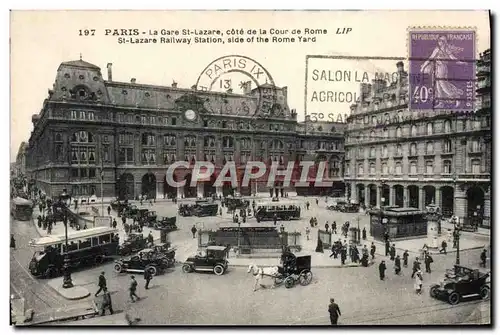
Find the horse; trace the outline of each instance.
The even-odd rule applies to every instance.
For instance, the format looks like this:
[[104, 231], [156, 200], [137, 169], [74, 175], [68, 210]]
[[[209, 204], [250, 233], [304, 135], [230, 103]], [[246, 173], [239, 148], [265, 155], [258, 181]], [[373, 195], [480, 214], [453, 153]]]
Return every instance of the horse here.
[[[260, 267], [254, 264], [250, 264], [248, 268], [247, 273], [248, 273], [252, 272], [252, 276], [253, 274], [255, 280], [254, 285], [254, 291], [256, 291], [259, 285], [264, 288], [266, 287], [260, 283], [264, 276], [265, 275], [273, 277], [277, 276], [279, 274], [277, 266], [273, 267]], [[275, 287], [274, 282], [271, 288]]]

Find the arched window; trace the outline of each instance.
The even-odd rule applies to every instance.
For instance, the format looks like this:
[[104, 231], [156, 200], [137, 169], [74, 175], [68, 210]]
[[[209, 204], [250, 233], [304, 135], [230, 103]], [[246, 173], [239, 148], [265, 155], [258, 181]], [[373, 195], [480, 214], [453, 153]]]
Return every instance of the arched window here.
[[431, 135], [435, 132], [434, 131], [433, 123], [429, 122], [428, 124], [427, 122], [426, 129], [427, 135]]
[[430, 142], [430, 141], [426, 143], [426, 154], [428, 154], [429, 155], [434, 153], [434, 149], [433, 142]]
[[398, 126], [396, 129], [396, 137], [400, 138], [401, 136], [402, 138], [402, 131], [401, 127]]
[[410, 146], [410, 155], [413, 156], [417, 155], [417, 144], [415, 143], [411, 143]]
[[450, 133], [451, 131], [451, 121], [449, 120], [445, 120], [444, 123], [444, 132], [446, 133]]
[[417, 126], [416, 125], [412, 125], [411, 127], [411, 131], [410, 133], [412, 137], [418, 136]]
[[471, 165], [472, 173], [475, 174], [480, 174], [481, 172], [481, 161], [478, 159], [474, 159], [472, 160], [471, 161]]
[[451, 168], [452, 164], [450, 160], [444, 160], [443, 163], [443, 174], [451, 174]]
[[273, 150], [282, 150], [284, 149], [284, 145], [283, 141], [276, 139], [275, 139], [271, 141], [270, 145], [270, 149]]
[[383, 175], [387, 175], [388, 173], [388, 164], [384, 162], [383, 164], [382, 162], [382, 173]]
[[346, 163], [345, 168], [345, 173], [346, 175], [350, 175], [350, 163]]
[[401, 175], [402, 173], [402, 166], [401, 162], [396, 162], [395, 167], [395, 174], [397, 175]]
[[417, 173], [417, 162], [415, 161], [411, 161], [410, 164], [410, 169], [409, 174], [412, 175], [416, 175]]
[[375, 163], [370, 163], [369, 170], [370, 175], [375, 175], [376, 171], [376, 168]]

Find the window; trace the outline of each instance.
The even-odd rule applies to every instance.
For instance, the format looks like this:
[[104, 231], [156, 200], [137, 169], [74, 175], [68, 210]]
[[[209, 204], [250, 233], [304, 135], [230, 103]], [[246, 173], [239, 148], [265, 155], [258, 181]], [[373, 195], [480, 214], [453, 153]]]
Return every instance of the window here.
[[480, 139], [473, 139], [472, 141], [471, 139], [469, 146], [470, 152], [481, 152], [481, 144], [479, 140]]
[[176, 117], [172, 117], [171, 120], [171, 125], [174, 125], [175, 127], [176, 123]]
[[372, 122], [372, 124], [375, 125], [377, 124], [377, 120], [376, 116], [372, 116], [372, 120], [371, 118]]
[[104, 145], [106, 146], [103, 146], [103, 158], [104, 162], [108, 162], [112, 161], [110, 159], [110, 147], [108, 145]]
[[402, 145], [398, 144], [397, 143], [396, 150], [396, 155], [398, 156], [402, 156], [403, 154]]
[[250, 138], [243, 138], [240, 140], [241, 148], [242, 149], [252, 149], [252, 145], [251, 140]]
[[433, 161], [426, 161], [425, 166], [425, 174], [433, 174], [434, 170], [434, 166]]
[[109, 143], [109, 139], [107, 135], [104, 135], [103, 138], [103, 143]]
[[396, 162], [395, 167], [395, 174], [397, 175], [401, 175], [402, 173], [402, 166], [401, 162]]
[[444, 132], [446, 133], [450, 133], [451, 131], [451, 121], [449, 120], [445, 120], [444, 123]]
[[374, 163], [371, 163], [369, 167], [369, 171], [370, 175], [375, 175], [376, 171], [376, 167]]
[[148, 165], [152, 165], [156, 164], [156, 156], [155, 149], [143, 149], [142, 152], [141, 156], [141, 160], [142, 164]]
[[452, 144], [451, 140], [444, 140], [443, 145], [443, 153], [451, 153], [452, 151]]
[[166, 150], [168, 151], [164, 151], [164, 164], [169, 164], [175, 162], [176, 158], [176, 152], [172, 150]]
[[88, 159], [90, 164], [95, 164], [95, 148], [93, 147], [89, 147], [88, 150]]
[[389, 136], [389, 132], [387, 128], [384, 128], [383, 131], [383, 136], [384, 138], [388, 138]]
[[443, 163], [443, 174], [451, 174], [451, 168], [452, 164], [450, 160], [444, 160]]
[[387, 157], [388, 155], [388, 149], [387, 145], [384, 145], [383, 148], [382, 153], [383, 157]]
[[361, 164], [358, 164], [358, 175], [361, 176], [364, 174], [364, 170], [362, 162]]
[[205, 136], [204, 139], [204, 147], [207, 148], [215, 148], [216, 141], [214, 137], [212, 136]]
[[335, 156], [333, 156], [330, 161], [330, 177], [338, 177], [340, 174], [340, 168], [339, 157]]
[[78, 117], [78, 112], [74, 110], [73, 109], [70, 113], [71, 120], [72, 119], [77, 119]]
[[223, 144], [223, 148], [233, 148], [234, 145], [233, 138], [228, 136], [224, 136], [222, 140]]
[[412, 125], [411, 127], [411, 131], [410, 133], [412, 137], [418, 136], [417, 127], [416, 125]]
[[164, 146], [171, 147], [175, 147], [176, 145], [176, 136], [174, 135], [164, 135], [163, 138]]
[[435, 132], [434, 131], [433, 123], [429, 123], [431, 122], [427, 123], [426, 127], [426, 131], [427, 135], [431, 135]]
[[96, 176], [96, 169], [94, 168], [89, 168], [89, 178], [95, 178]]
[[147, 124], [148, 122], [149, 121], [147, 116], [141, 116], [141, 124]]
[[208, 120], [203, 120], [203, 127], [207, 128], [208, 126]]
[[479, 159], [475, 159], [471, 160], [472, 173], [475, 174], [480, 174], [481, 172], [481, 163]]
[[412, 156], [416, 156], [417, 154], [417, 144], [415, 143], [411, 143], [410, 146], [410, 155]]
[[350, 175], [350, 165], [348, 162], [345, 166], [345, 173], [346, 175]]
[[403, 111], [401, 110], [400, 109], [397, 113], [398, 122], [402, 122], [403, 120]]
[[134, 162], [134, 149], [132, 148], [120, 148], [119, 151], [119, 162], [122, 164], [133, 164]]
[[71, 138], [71, 142], [84, 143], [92, 143], [94, 142], [94, 138], [92, 134], [90, 132], [84, 131], [78, 131], [73, 134]]
[[56, 133], [55, 136], [55, 142], [62, 142], [62, 134], [60, 133]]
[[196, 148], [196, 136], [188, 135], [184, 137], [184, 146], [187, 147], [192, 148]]
[[370, 133], [370, 140], [374, 140], [375, 138], [375, 131], [372, 130]]
[[382, 173], [383, 175], [387, 175], [388, 173], [388, 164], [384, 162], [383, 164], [382, 162]]
[[434, 153], [434, 149], [433, 142], [427, 142], [426, 145], [426, 154], [428, 154], [429, 155]]
[[363, 158], [364, 156], [364, 149], [361, 147], [359, 147], [358, 150], [358, 156], [359, 158]]
[[155, 146], [156, 138], [157, 137], [153, 134], [149, 133], [146, 133], [142, 134], [142, 139], [141, 144], [144, 146]]
[[412, 175], [416, 175], [417, 173], [417, 162], [413, 161], [411, 162], [410, 163], [410, 169], [409, 174]]
[[350, 159], [350, 151], [349, 150], [345, 150], [345, 157], [346, 159]]
[[134, 141], [134, 135], [132, 134], [126, 133], [122, 133], [124, 134], [119, 134], [119, 141], [118, 141], [120, 145], [132, 145]]
[[396, 129], [396, 137], [398, 138], [402, 137], [402, 132], [401, 127], [398, 126]]
[[372, 158], [376, 157], [376, 151], [375, 147], [371, 147], [370, 150], [370, 157]]
[[58, 161], [63, 159], [63, 148], [62, 144], [57, 144], [56, 142], [55, 147], [55, 159]]

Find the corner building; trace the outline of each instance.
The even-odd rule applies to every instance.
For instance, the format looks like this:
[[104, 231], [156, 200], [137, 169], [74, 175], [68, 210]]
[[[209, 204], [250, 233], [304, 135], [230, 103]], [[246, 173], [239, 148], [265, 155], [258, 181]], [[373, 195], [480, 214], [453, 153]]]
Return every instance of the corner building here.
[[[336, 169], [330, 172], [336, 181], [341, 182], [340, 166], [343, 158], [343, 132], [338, 129], [333, 132], [326, 128], [309, 135], [298, 122], [295, 111], [289, 109], [287, 102], [287, 87], [281, 88], [267, 84], [252, 89], [249, 81], [243, 85], [243, 94], [235, 94], [230, 90], [226, 92], [211, 92], [180, 88], [174, 82], [170, 87], [141, 84], [133, 77], [130, 82], [117, 82], [112, 80], [112, 63], [107, 65], [107, 80], [103, 79], [100, 68], [81, 59], [60, 64], [53, 87], [48, 93], [40, 113], [32, 117], [33, 128], [26, 153], [27, 171], [38, 187], [50, 196], [56, 196], [65, 190], [74, 196], [101, 196], [101, 183], [103, 197], [133, 198], [144, 193], [150, 197], [185, 197], [206, 196], [214, 193], [226, 195], [237, 191], [245, 195], [257, 192], [269, 192], [265, 181], [234, 189], [229, 184], [217, 188], [212, 185], [218, 175], [191, 188], [192, 165], [197, 161], [211, 161], [218, 167], [235, 160], [240, 180], [247, 161], [254, 160], [268, 163], [275, 161], [286, 167], [288, 162], [309, 154], [321, 159], [335, 159]], [[177, 161], [188, 161], [191, 168], [177, 169], [175, 180], [186, 180], [186, 187], [174, 188], [166, 184], [166, 172], [169, 165]], [[259, 96], [272, 96], [274, 103], [265, 110], [259, 107]], [[324, 149], [332, 141], [337, 143], [335, 151]], [[305, 152], [305, 142], [318, 149]], [[280, 189], [284, 187], [277, 182], [275, 188]]]
[[[445, 215], [457, 215], [462, 221], [474, 218], [484, 226], [490, 226], [491, 178], [491, 111], [489, 107], [481, 107], [477, 110], [465, 113], [443, 110], [414, 111], [409, 109], [408, 75], [402, 62], [396, 64], [399, 75], [397, 81], [389, 84], [382, 80], [360, 85], [361, 102], [351, 106], [351, 115], [348, 120], [345, 148], [345, 181], [347, 185], [347, 195], [353, 200], [367, 206], [390, 206], [411, 207], [423, 209], [429, 204], [434, 203], [442, 209]], [[489, 77], [489, 64], [482, 55], [478, 68], [478, 77]], [[492, 89], [478, 84], [478, 96], [483, 95]], [[487, 102], [489, 98], [482, 98], [478, 101]]]

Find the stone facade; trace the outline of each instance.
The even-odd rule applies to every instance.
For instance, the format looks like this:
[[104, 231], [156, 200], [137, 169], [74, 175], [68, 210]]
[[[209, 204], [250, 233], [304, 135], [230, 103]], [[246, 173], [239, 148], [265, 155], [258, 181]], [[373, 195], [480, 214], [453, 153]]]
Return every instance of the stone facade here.
[[[401, 62], [396, 65], [399, 73], [398, 81], [388, 84], [380, 79], [370, 84], [361, 84], [361, 95], [365, 98], [357, 104], [352, 105], [346, 133], [345, 154], [346, 158], [345, 179], [348, 195], [351, 199], [364, 205], [377, 207], [384, 206], [415, 207], [423, 210], [427, 205], [434, 203], [448, 215], [454, 214], [462, 218], [482, 216], [484, 225], [489, 225], [490, 212], [491, 126], [491, 110], [484, 108], [464, 113], [442, 110], [418, 111], [408, 110], [408, 75]], [[483, 66], [484, 72], [489, 74], [489, 66]]]
[[[108, 64], [108, 80], [104, 80], [100, 68], [81, 59], [62, 63], [58, 69], [55, 82], [39, 114], [32, 116], [34, 128], [31, 134], [27, 154], [27, 164], [30, 177], [36, 181], [37, 186], [50, 196], [56, 196], [65, 190], [74, 196], [135, 197], [142, 194], [157, 197], [166, 194], [189, 197], [234, 192], [230, 189], [212, 187], [210, 182], [199, 183], [196, 187], [173, 188], [164, 183], [168, 166], [175, 161], [211, 161], [218, 167], [229, 161], [236, 161], [239, 174], [243, 172], [242, 164], [251, 160], [267, 162], [276, 161], [283, 165], [300, 158], [332, 161], [331, 180], [342, 182], [343, 138], [343, 124], [327, 126], [298, 124], [296, 112], [288, 108], [286, 87], [281, 88], [267, 84], [251, 89], [249, 85], [242, 94], [202, 91], [178, 88], [176, 82], [169, 87], [140, 84], [133, 78], [130, 83], [112, 81], [112, 64]], [[265, 112], [259, 108], [259, 96], [272, 95], [276, 102]], [[243, 194], [268, 191], [266, 184], [236, 189]], [[190, 181], [192, 170], [188, 168], [179, 172], [178, 177]]]

